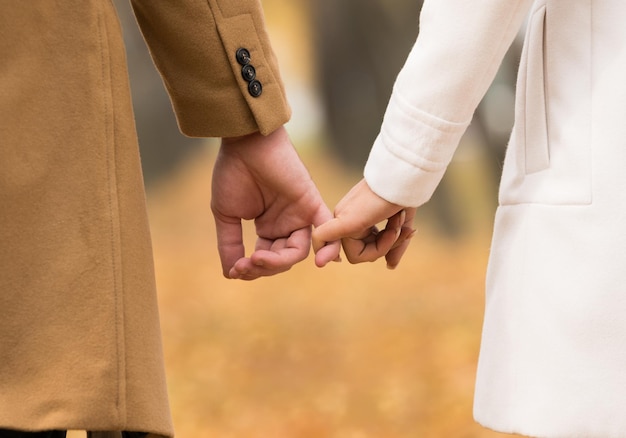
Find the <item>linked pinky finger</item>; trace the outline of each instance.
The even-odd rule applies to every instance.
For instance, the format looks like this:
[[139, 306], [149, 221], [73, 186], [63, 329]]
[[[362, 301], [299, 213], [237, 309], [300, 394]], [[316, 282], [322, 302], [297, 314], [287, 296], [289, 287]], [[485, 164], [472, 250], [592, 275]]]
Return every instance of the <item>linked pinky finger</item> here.
[[322, 248], [318, 249], [315, 255], [315, 262], [316, 266], [320, 267], [324, 267], [331, 262], [341, 262], [341, 257], [340, 253], [341, 249], [341, 241], [334, 241], [325, 244]]

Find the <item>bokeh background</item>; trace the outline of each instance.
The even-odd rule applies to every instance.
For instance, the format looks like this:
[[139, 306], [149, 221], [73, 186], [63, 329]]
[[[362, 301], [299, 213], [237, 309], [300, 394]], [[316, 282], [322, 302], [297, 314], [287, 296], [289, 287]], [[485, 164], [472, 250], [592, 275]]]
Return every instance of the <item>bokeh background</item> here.
[[[514, 44], [432, 201], [419, 210], [416, 220], [418, 232], [397, 271], [388, 271], [382, 262], [354, 266], [344, 262], [319, 270], [311, 257], [283, 275], [249, 283], [225, 280], [221, 275], [210, 205], [211, 171], [218, 144], [214, 139], [188, 139], [179, 134], [168, 99], [125, 0], [116, 0], [126, 39], [137, 124], [148, 195], [171, 405], [178, 438], [337, 438], [492, 437], [505, 436], [480, 427], [472, 419], [472, 401], [484, 301], [484, 279], [501, 162], [512, 121], [514, 76], [520, 44]], [[270, 32], [294, 113], [287, 129], [331, 209], [361, 175], [361, 170], [378, 130], [395, 77], [417, 36], [420, 0], [263, 0]], [[246, 240], [253, 246], [253, 230], [248, 226]]]

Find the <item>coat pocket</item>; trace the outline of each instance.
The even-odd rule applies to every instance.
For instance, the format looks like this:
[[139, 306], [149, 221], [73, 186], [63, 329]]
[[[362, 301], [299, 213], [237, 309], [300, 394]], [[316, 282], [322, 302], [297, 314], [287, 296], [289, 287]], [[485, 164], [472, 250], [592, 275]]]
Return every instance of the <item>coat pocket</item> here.
[[501, 205], [532, 203], [556, 205], [578, 205], [591, 203], [591, 2], [586, 0], [576, 2], [576, 8], [567, 0], [537, 1], [529, 19], [519, 70], [516, 91], [515, 122], [505, 160], [499, 196]]
[[521, 62], [525, 65], [525, 73], [519, 77], [526, 82], [522, 89], [524, 93], [524, 104], [516, 106], [516, 119], [525, 121], [515, 133], [519, 138], [518, 143], [524, 146], [524, 166], [526, 175], [549, 168], [550, 162], [550, 156], [547, 126], [546, 100], [544, 60], [544, 36], [546, 5], [534, 12], [529, 22], [527, 46], [523, 55], [525, 59]]

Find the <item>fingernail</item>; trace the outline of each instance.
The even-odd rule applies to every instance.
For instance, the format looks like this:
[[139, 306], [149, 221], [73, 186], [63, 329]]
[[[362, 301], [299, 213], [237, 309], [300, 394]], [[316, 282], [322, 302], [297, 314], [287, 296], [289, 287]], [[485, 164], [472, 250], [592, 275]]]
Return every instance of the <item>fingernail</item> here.
[[397, 267], [397, 265], [394, 265], [388, 264], [386, 265], [387, 269], [391, 270], [395, 270]]
[[410, 239], [414, 237], [414, 236], [417, 232], [417, 229], [413, 229], [415, 230], [412, 230], [410, 234], [407, 235], [406, 239]]

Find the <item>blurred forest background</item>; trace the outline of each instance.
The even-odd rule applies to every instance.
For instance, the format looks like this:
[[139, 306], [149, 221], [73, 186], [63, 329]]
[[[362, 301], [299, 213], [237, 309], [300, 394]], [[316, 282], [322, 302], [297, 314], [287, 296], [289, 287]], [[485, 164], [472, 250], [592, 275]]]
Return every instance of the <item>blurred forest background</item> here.
[[[178, 438], [338, 438], [495, 437], [503, 435], [481, 428], [472, 421], [472, 396], [482, 320], [484, 277], [501, 163], [513, 115], [513, 87], [520, 44], [514, 44], [432, 201], [420, 210], [416, 220], [419, 231], [398, 270], [387, 271], [383, 262], [365, 265], [334, 264], [320, 271], [310, 258], [283, 275], [249, 283], [225, 280], [221, 275], [209, 203], [211, 172], [217, 141], [186, 138], [179, 134], [168, 99], [125, 0], [116, 0], [126, 39], [137, 124], [148, 195], [171, 401]], [[268, 24], [294, 113], [287, 129], [331, 209], [358, 178], [381, 121], [394, 80], [417, 36], [420, 0], [263, 0]], [[248, 228], [247, 242], [253, 246], [252, 230]]]

